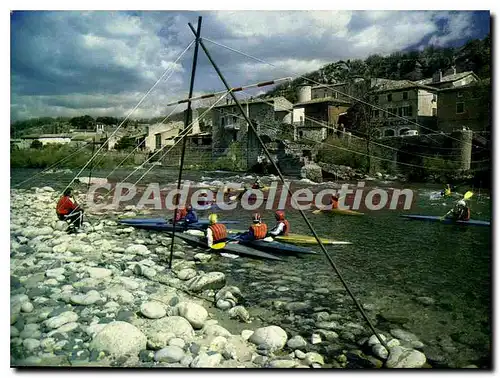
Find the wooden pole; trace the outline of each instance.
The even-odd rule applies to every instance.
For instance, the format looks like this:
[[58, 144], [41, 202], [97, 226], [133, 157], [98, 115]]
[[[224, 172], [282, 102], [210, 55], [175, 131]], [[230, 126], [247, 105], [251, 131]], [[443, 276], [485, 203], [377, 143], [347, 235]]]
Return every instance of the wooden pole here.
[[[198, 50], [200, 39], [202, 18], [201, 15], [198, 19], [197, 31], [195, 33], [196, 38], [190, 83], [188, 99], [193, 97], [194, 82], [195, 78], [197, 62]], [[169, 262], [169, 269], [173, 268], [172, 267], [173, 255], [174, 243], [176, 228], [176, 220], [178, 209], [178, 205], [180, 205], [180, 195], [174, 210], [173, 225], [172, 235], [172, 239]], [[182, 137], [182, 148], [180, 164], [177, 187], [178, 191], [180, 190], [182, 177], [182, 173], [184, 161], [185, 151], [187, 139], [187, 132]], [[185, 114], [184, 123], [184, 128], [183, 133], [192, 121], [191, 100], [188, 100], [187, 105], [187, 109]]]

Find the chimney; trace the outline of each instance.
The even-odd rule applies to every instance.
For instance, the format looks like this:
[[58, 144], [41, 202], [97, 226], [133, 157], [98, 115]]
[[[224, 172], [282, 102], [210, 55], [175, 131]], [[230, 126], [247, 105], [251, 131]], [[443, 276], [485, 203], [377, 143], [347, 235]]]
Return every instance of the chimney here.
[[443, 75], [441, 70], [438, 70], [437, 72], [433, 74], [432, 79], [432, 83], [438, 83], [442, 81], [442, 77]]

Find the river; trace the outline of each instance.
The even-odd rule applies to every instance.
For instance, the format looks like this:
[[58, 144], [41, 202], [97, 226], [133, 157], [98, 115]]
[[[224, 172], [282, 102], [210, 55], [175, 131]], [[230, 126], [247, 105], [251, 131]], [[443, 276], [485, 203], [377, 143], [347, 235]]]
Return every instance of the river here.
[[[369, 181], [367, 187], [394, 187], [412, 189], [417, 196], [412, 210], [382, 210], [369, 212], [362, 217], [307, 213], [312, 224], [320, 236], [349, 241], [351, 245], [327, 246], [329, 253], [357, 298], [365, 307], [368, 315], [380, 330], [385, 332], [397, 326], [408, 330], [417, 335], [426, 346], [423, 351], [435, 361], [445, 360], [448, 367], [460, 367], [472, 364], [482, 367], [491, 367], [491, 261], [491, 227], [470, 227], [407, 220], [398, 216], [405, 213], [443, 216], [454, 202], [451, 200], [430, 200], [430, 194], [441, 189], [438, 185]], [[300, 322], [309, 313], [322, 307], [339, 312], [362, 324], [362, 319], [351, 300], [345, 297], [339, 280], [322, 254], [305, 258], [287, 257], [282, 262], [219, 258], [207, 263], [212, 270], [214, 265], [228, 276], [229, 283], [240, 287], [245, 296], [246, 305], [262, 313], [262, 319], [271, 321], [278, 318], [291, 330], [304, 333], [312, 328], [310, 324]], [[11, 171], [11, 187], [28, 178], [34, 178], [20, 187], [49, 186], [60, 190], [71, 180], [76, 172], [65, 172], [35, 176], [39, 170], [18, 169]], [[488, 191], [476, 192], [470, 201], [472, 219], [491, 220], [491, 200]], [[235, 174], [222, 172], [191, 172], [184, 173], [185, 180], [202, 181], [235, 179]], [[165, 170], [157, 166], [142, 182], [174, 183], [178, 172]], [[311, 234], [297, 210], [286, 212], [294, 233]], [[280, 301], [313, 303], [297, 317], [279, 306]], [[222, 215], [226, 219], [240, 220], [242, 229], [249, 223], [251, 211], [236, 210]], [[109, 177], [111, 181], [122, 180], [130, 171], [118, 170]], [[266, 222], [273, 223], [273, 211], [265, 211], [262, 216]], [[93, 177], [106, 177], [110, 171], [93, 171]], [[140, 173], [126, 181], [135, 182]], [[460, 187], [461, 192], [471, 189]], [[264, 184], [270, 184], [264, 176]]]

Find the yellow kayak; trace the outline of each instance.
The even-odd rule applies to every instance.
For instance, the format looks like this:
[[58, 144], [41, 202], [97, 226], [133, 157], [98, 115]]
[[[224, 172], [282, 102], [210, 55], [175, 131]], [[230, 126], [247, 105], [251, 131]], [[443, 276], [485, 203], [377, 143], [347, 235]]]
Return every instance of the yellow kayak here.
[[[318, 245], [317, 240], [312, 236], [296, 234], [290, 234], [286, 236], [278, 236], [273, 238], [276, 240], [282, 242], [294, 244], [311, 244]], [[325, 238], [320, 238], [321, 242], [326, 245], [341, 245], [352, 244], [351, 242], [334, 240]]]
[[[277, 236], [273, 238], [277, 241], [292, 244], [312, 244], [316, 245], [318, 244], [314, 236], [299, 234], [290, 234], [286, 236]], [[321, 242], [326, 245], [344, 245], [351, 244], [353, 243], [345, 241], [341, 241], [325, 238], [320, 238]], [[242, 230], [228, 229], [227, 232], [233, 234], [246, 232]]]
[[363, 215], [365, 214], [363, 213], [347, 209], [339, 209], [323, 210], [319, 210], [319, 209], [312, 212], [315, 214], [324, 213], [328, 214], [339, 215], [346, 215], [353, 216], [358, 215], [356, 216]]

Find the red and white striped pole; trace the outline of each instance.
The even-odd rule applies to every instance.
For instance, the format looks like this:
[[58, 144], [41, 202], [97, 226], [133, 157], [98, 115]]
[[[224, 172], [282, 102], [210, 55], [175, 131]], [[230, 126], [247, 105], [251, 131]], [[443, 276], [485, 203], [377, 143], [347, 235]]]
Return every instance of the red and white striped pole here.
[[[282, 78], [270, 81], [263, 82], [242, 87], [232, 88], [231, 91], [234, 92], [240, 91], [252, 88], [262, 87], [270, 85], [276, 84], [283, 81], [290, 81], [293, 79], [290, 77], [285, 77], [287, 78]], [[181, 100], [171, 103], [170, 103], [165, 106], [170, 106], [185, 103], [189, 101], [211, 98], [225, 93], [228, 91], [222, 91], [204, 95], [198, 97], [194, 97]]]

